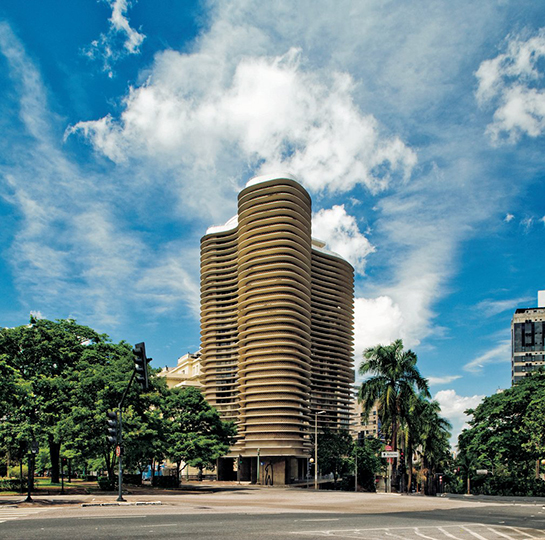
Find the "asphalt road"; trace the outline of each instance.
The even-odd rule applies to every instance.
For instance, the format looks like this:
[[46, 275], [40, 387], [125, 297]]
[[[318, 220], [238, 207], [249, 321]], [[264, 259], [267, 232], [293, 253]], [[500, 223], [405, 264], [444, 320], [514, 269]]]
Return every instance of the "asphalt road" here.
[[282, 539], [305, 540], [323, 538], [349, 538], [372, 539], [395, 538], [410, 539], [414, 538], [443, 539], [500, 539], [545, 538], [545, 513], [534, 515], [528, 507], [495, 508], [491, 510], [487, 508], [423, 512], [367, 514], [295, 513], [279, 514], [183, 514], [178, 510], [174, 513], [155, 513], [148, 508], [139, 507], [136, 511], [118, 513], [106, 508], [101, 516], [56, 517], [47, 518], [47, 510], [30, 518], [10, 520], [0, 524], [0, 538], [28, 540], [35, 539], [48, 539], [71, 540], [75, 538], [96, 539], [155, 539], [200, 539], [275, 540]]
[[290, 490], [260, 490], [243, 489], [219, 491], [206, 494], [163, 496], [162, 505], [131, 505], [83, 507], [68, 500], [50, 500], [36, 505], [6, 504], [0, 506], [0, 539], [60, 539], [175, 539], [277, 540], [282, 539], [304, 540], [325, 538], [463, 540], [484, 540], [545, 538], [545, 510], [542, 501], [514, 501], [506, 499], [447, 499], [420, 497], [382, 496], [378, 494], [354, 494], [334, 492], [305, 492]]

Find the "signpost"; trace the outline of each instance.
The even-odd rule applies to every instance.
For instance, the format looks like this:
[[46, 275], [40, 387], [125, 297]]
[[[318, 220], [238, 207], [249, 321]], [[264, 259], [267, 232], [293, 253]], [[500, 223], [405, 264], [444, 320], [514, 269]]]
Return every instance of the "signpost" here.
[[389, 493], [391, 492], [391, 488], [392, 468], [393, 458], [399, 458], [399, 451], [392, 451], [392, 445], [385, 445], [385, 451], [381, 452], [381, 458], [387, 458], [388, 465], [388, 469], [386, 487], [386, 492]]

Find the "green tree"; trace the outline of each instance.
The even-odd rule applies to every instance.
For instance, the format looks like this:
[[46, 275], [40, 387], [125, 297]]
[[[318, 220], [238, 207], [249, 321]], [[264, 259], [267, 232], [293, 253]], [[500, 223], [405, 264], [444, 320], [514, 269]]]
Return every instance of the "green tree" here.
[[[450, 443], [451, 424], [445, 419], [440, 416], [441, 409], [439, 403], [434, 400], [429, 400], [424, 394], [416, 394], [411, 400], [408, 414], [404, 421], [403, 430], [408, 466], [408, 488], [412, 486], [413, 456], [415, 449], [419, 448], [421, 456], [421, 465], [420, 476], [433, 479], [436, 472], [445, 467], [446, 460], [450, 459]], [[432, 485], [428, 481], [426, 491]]]
[[373, 437], [369, 437], [356, 441], [355, 450], [357, 453], [357, 477], [358, 485], [366, 491], [371, 492], [376, 492], [376, 486], [375, 479], [377, 474], [383, 469], [385, 460], [380, 457], [380, 453], [383, 448], [383, 444], [380, 440]]
[[[351, 454], [352, 456], [354, 443], [352, 438], [347, 430], [333, 431], [325, 428], [322, 433], [318, 434], [318, 462], [320, 473], [325, 474], [333, 473], [334, 482], [336, 485], [338, 478], [346, 473], [350, 470], [352, 463]], [[312, 445], [314, 443], [313, 436], [311, 436]]]
[[[110, 484], [114, 484], [116, 459], [113, 446], [106, 441], [106, 412], [116, 409], [130, 379], [134, 366], [132, 347], [127, 342], [110, 343], [105, 336], [100, 342], [89, 344], [84, 349], [69, 376], [72, 390], [69, 399], [69, 411], [63, 417], [58, 430], [65, 449], [77, 457], [87, 460], [101, 459], [110, 479]], [[132, 422], [138, 423], [138, 413], [131, 409], [138, 401], [145, 400], [137, 386], [133, 384], [127, 396], [124, 411], [124, 443], [130, 447], [135, 435], [131, 432]]]
[[87, 327], [76, 324], [74, 320], [60, 320], [55, 322], [31, 317], [30, 324], [13, 328], [0, 329], [0, 353], [12, 369], [16, 370], [18, 379], [28, 385], [24, 404], [25, 426], [25, 437], [45, 443], [49, 447], [52, 469], [52, 481], [58, 482], [62, 419], [70, 412], [70, 395], [72, 387], [71, 372], [88, 344], [102, 341], [104, 337]]
[[542, 489], [541, 481], [534, 485], [536, 474], [536, 463], [542, 458], [544, 450], [544, 430], [541, 415], [545, 399], [545, 373], [536, 372], [505, 391], [487, 397], [474, 409], [465, 412], [473, 416], [469, 422], [470, 428], [463, 431], [459, 438], [458, 445], [460, 454], [470, 456], [475, 468], [486, 469], [493, 472], [493, 477], [475, 478], [474, 487], [477, 491], [493, 493], [516, 494], [525, 494]]
[[236, 430], [233, 424], [221, 420], [216, 410], [211, 407], [205, 400], [200, 390], [192, 387], [171, 389], [167, 392], [162, 413], [168, 422], [166, 451], [169, 458], [176, 464], [178, 482], [180, 478], [181, 464], [194, 466], [200, 469], [214, 467], [216, 459], [226, 454], [233, 443]]
[[411, 405], [418, 391], [426, 398], [430, 397], [427, 380], [420, 373], [416, 366], [417, 360], [416, 354], [410, 350], [404, 351], [402, 340], [397, 340], [391, 344], [386, 346], [380, 345], [366, 349], [363, 354], [365, 359], [360, 366], [358, 374], [369, 378], [363, 382], [359, 390], [358, 399], [363, 405], [363, 417], [367, 418], [374, 405], [378, 403], [379, 415], [382, 421], [382, 428], [388, 435], [394, 451], [397, 450], [400, 426], [409, 417]]

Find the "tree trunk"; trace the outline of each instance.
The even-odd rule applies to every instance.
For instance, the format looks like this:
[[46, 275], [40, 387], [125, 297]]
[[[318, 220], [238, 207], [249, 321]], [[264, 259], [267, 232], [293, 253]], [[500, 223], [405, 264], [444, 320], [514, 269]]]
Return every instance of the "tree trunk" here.
[[154, 486], [155, 484], [155, 460], [153, 459], [152, 458], [150, 466], [151, 478], [151, 485]]
[[410, 493], [412, 489], [412, 469], [413, 465], [412, 454], [412, 448], [410, 444], [407, 450], [408, 470], [408, 487], [407, 492]]
[[180, 487], [181, 480], [180, 478], [180, 474], [181, 460], [177, 460], [176, 463], [176, 471], [177, 483], [177, 487]]
[[59, 483], [60, 479], [59, 463], [60, 459], [60, 443], [55, 442], [52, 437], [49, 437], [49, 447], [51, 466], [51, 483]]
[[[393, 458], [393, 463], [392, 472], [390, 480], [390, 490], [393, 491], [394, 486], [398, 491], [399, 485], [397, 482], [397, 475], [399, 464], [399, 458]], [[397, 418], [395, 415], [392, 419], [392, 449], [394, 452], [397, 451], [397, 430], [398, 432], [397, 425]]]
[[114, 470], [115, 460], [111, 453], [110, 452], [106, 450], [104, 453], [104, 455], [107, 471], [109, 481], [112, 486], [115, 486], [115, 479]]
[[35, 461], [35, 454], [31, 454], [29, 461], [28, 468], [29, 466], [28, 476], [28, 480], [30, 487], [30, 492], [34, 491], [34, 483]]

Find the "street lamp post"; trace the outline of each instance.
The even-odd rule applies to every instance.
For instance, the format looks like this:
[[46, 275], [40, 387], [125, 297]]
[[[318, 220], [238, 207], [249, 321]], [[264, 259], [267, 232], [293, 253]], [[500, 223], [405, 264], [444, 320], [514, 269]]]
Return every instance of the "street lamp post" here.
[[325, 414], [326, 411], [321, 410], [323, 411], [316, 411], [315, 414], [315, 462], [314, 487], [316, 491], [318, 488], [318, 438], [317, 440], [318, 434], [317, 427], [318, 425], [317, 416], [321, 414]]
[[27, 498], [22, 502], [33, 502], [31, 495], [31, 489], [32, 487], [34, 474], [35, 456], [38, 453], [39, 449], [38, 443], [34, 440], [31, 443], [30, 448], [28, 454], [28, 469], [27, 478], [28, 482], [27, 489]]
[[358, 447], [357, 442], [356, 440], [355, 451], [355, 492], [359, 491], [358, 490], [358, 460], [357, 462], [358, 456]]

